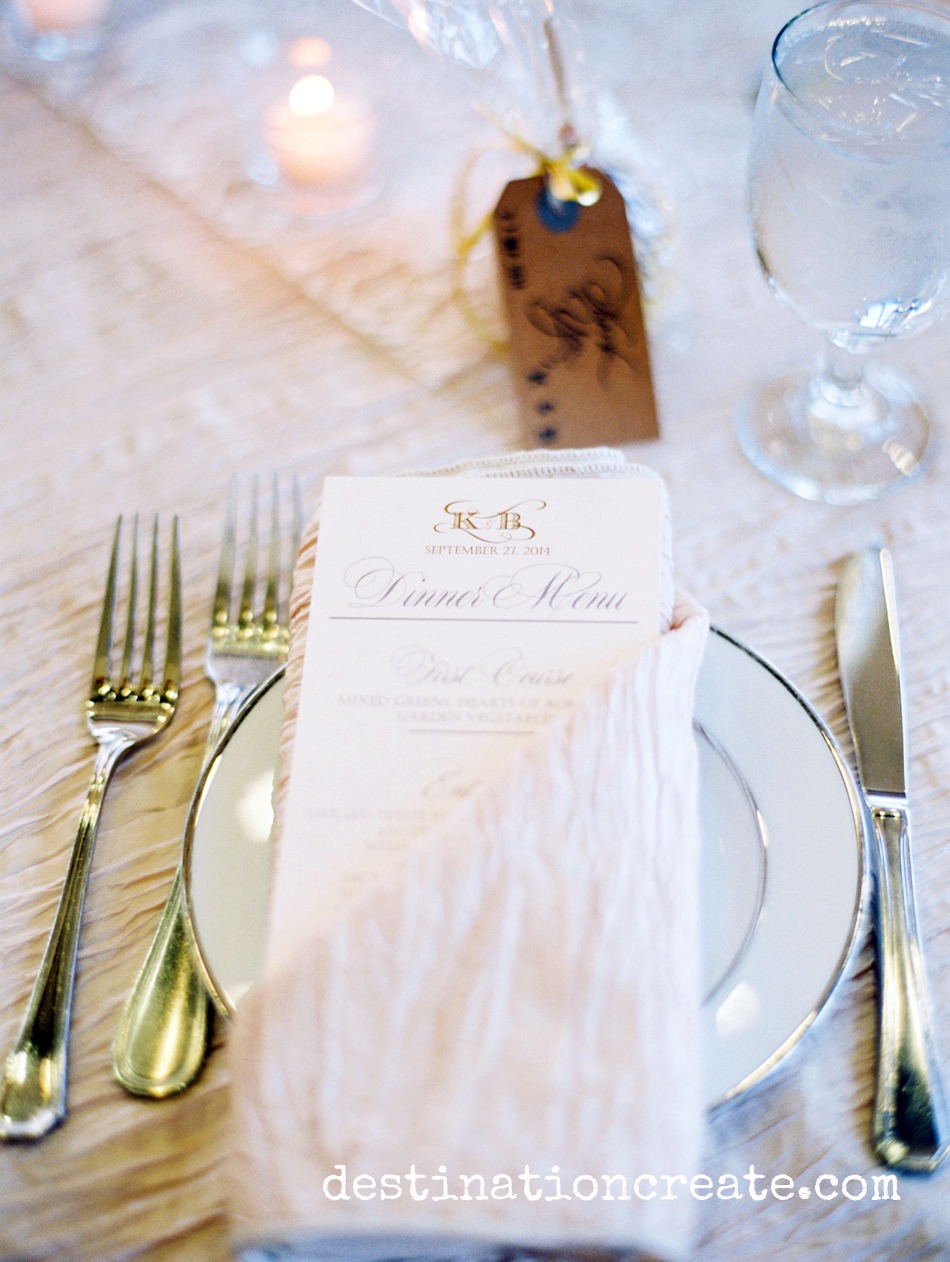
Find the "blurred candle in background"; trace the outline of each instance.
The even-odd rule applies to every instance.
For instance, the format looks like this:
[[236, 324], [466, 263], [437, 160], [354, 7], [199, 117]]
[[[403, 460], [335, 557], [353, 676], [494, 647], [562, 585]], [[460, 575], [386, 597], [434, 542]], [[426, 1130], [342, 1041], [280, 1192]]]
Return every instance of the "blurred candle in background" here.
[[375, 136], [375, 118], [369, 106], [360, 100], [338, 95], [331, 81], [322, 73], [303, 74], [292, 86], [286, 98], [275, 101], [266, 111], [263, 125], [264, 135], [282, 178], [302, 188], [339, 187], [355, 183], [365, 175], [371, 163]]
[[277, 27], [261, 29], [260, 38], [244, 47], [245, 74], [235, 83], [240, 91], [234, 103], [239, 116], [246, 120], [244, 167], [253, 182], [272, 191], [276, 206], [289, 213], [312, 219], [358, 209], [376, 197], [385, 183], [377, 141], [380, 122], [372, 84], [367, 82], [357, 50], [337, 50], [324, 38], [298, 26], [293, 36]]

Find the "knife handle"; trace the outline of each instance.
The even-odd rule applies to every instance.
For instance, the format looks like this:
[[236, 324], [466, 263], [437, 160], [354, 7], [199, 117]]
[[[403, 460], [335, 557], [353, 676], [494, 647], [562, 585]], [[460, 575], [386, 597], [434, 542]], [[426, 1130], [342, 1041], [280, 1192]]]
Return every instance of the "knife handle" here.
[[877, 856], [878, 892], [878, 958], [880, 997], [879, 1058], [873, 1129], [875, 1149], [886, 1165], [902, 1172], [933, 1173], [947, 1152], [950, 1129], [935, 1047], [917, 920], [912, 878], [908, 816], [905, 809], [875, 807], [872, 811]]

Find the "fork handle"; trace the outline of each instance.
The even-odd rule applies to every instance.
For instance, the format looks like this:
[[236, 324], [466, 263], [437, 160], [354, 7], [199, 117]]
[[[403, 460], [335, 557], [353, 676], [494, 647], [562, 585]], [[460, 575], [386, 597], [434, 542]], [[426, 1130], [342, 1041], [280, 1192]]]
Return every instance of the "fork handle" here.
[[61, 1123], [66, 1114], [69, 1033], [83, 905], [101, 806], [109, 780], [121, 756], [135, 743], [117, 733], [100, 745], [80, 821], [58, 909], [20, 1031], [6, 1059], [0, 1084], [0, 1138], [7, 1140], [37, 1140]]
[[112, 1049], [112, 1066], [117, 1082], [133, 1095], [163, 1099], [181, 1092], [197, 1078], [206, 1057], [212, 1024], [208, 995], [194, 965], [185, 922], [182, 870], [180, 866], [147, 954], [121, 1014]]
[[241, 685], [233, 683], [223, 683], [216, 685], [214, 705], [209, 725], [202, 770], [213, 755], [221, 738], [233, 722], [241, 706], [254, 690], [257, 685]]
[[[207, 1056], [214, 1014], [209, 997], [194, 960], [185, 915], [183, 870], [180, 864], [149, 950], [124, 1006], [112, 1048], [112, 1069], [117, 1080], [130, 1094], [162, 1099], [181, 1093], [196, 1080]], [[252, 688], [223, 683], [216, 688], [215, 702], [208, 730], [202, 769], [210, 761], [222, 736]]]

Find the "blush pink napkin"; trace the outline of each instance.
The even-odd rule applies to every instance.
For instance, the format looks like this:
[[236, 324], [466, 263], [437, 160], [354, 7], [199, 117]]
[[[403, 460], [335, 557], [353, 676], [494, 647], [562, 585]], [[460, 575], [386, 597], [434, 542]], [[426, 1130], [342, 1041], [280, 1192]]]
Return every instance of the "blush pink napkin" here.
[[[700, 1162], [704, 1116], [700, 1035], [698, 768], [692, 726], [694, 688], [708, 631], [705, 613], [683, 600], [658, 640], [589, 689], [569, 713], [540, 730], [504, 770], [411, 844], [400, 862], [325, 934], [315, 934], [290, 967], [267, 977], [243, 1000], [230, 1037], [235, 1139], [231, 1207], [234, 1238], [246, 1258], [354, 1259], [495, 1258], [516, 1252], [684, 1255], [690, 1244], [694, 1213], [688, 1195], [666, 1200], [649, 1178], [694, 1174]], [[316, 534], [311, 531], [298, 564], [292, 644], [302, 645]], [[565, 474], [594, 467], [625, 477], [615, 453], [560, 454]], [[285, 697], [284, 746], [292, 742], [301, 664], [292, 646]], [[508, 461], [510, 471], [548, 473], [552, 457]]]

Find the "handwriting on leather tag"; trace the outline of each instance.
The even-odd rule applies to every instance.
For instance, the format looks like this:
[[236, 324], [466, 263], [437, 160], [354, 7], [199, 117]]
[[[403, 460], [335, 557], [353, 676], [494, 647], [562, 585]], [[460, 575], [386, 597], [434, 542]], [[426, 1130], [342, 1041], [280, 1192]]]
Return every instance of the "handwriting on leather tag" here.
[[541, 175], [508, 183], [492, 215], [516, 384], [523, 421], [530, 443], [554, 448], [615, 444], [658, 438], [659, 431], [636, 264], [622, 195], [608, 178], [597, 171], [603, 191], [593, 206], [549, 201]]

